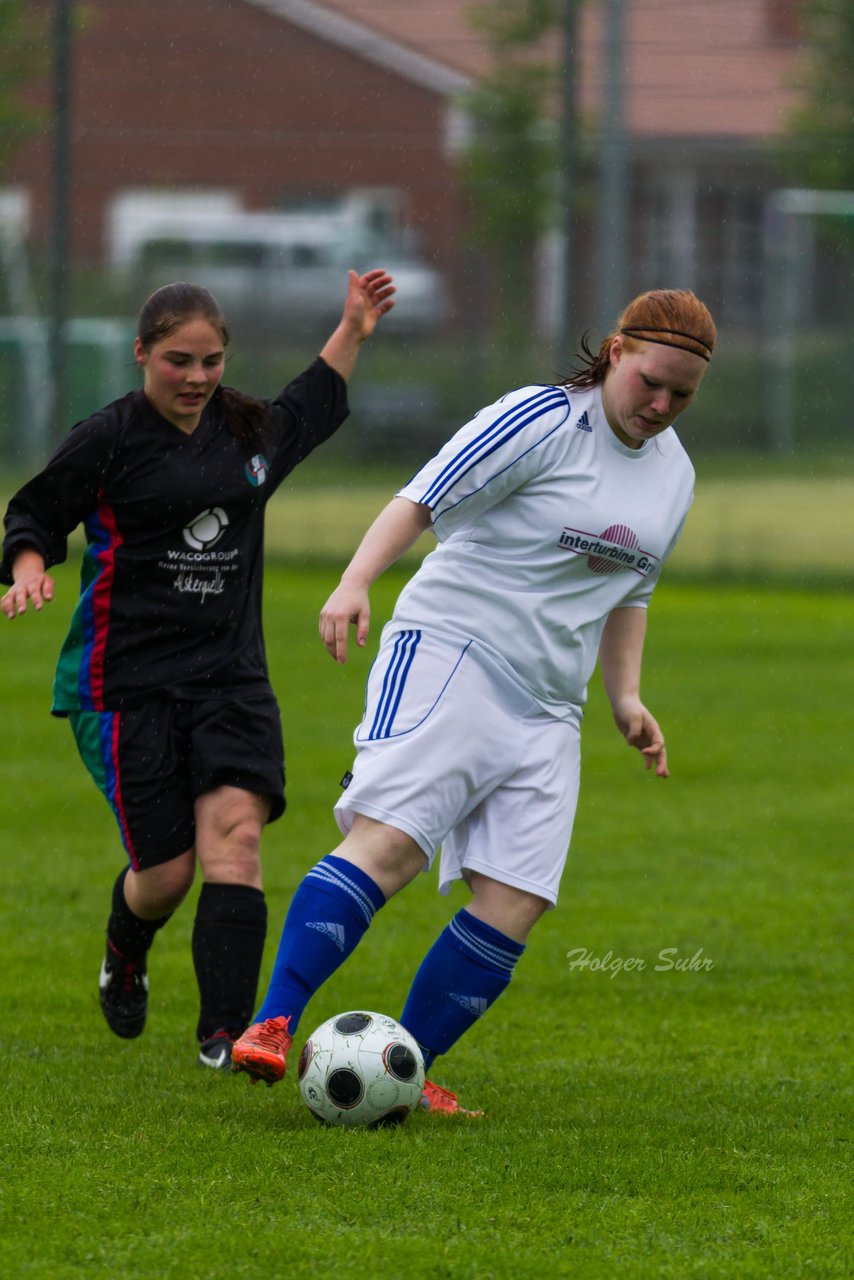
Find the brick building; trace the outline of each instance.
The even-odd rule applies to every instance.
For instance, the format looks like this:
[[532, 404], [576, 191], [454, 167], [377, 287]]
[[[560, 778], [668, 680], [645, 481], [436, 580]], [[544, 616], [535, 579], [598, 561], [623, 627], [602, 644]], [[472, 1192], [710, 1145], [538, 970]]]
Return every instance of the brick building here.
[[[356, 187], [386, 188], [398, 192], [400, 220], [416, 233], [425, 254], [451, 276], [459, 269], [465, 211], [456, 170], [457, 146], [464, 121], [458, 97], [489, 65], [489, 48], [469, 23], [468, 7], [453, 0], [398, 4], [377, 0], [90, 0], [80, 6], [73, 47], [72, 196], [71, 257], [79, 264], [96, 265], [105, 259], [111, 201], [127, 189], [235, 191], [247, 209], [279, 208], [301, 198], [318, 199]], [[639, 285], [674, 280], [700, 289], [736, 321], [754, 316], [766, 189], [778, 182], [768, 144], [781, 133], [794, 98], [793, 77], [800, 57], [794, 0], [626, 0], [624, 97], [632, 216], [628, 231], [630, 268]], [[603, 5], [589, 0], [579, 7], [578, 93], [581, 117], [595, 157], [603, 123]], [[28, 193], [33, 241], [46, 243], [50, 211], [50, 140], [41, 136], [18, 152], [6, 179]], [[589, 290], [595, 277], [595, 256], [589, 257], [586, 284]], [[595, 195], [595, 161], [587, 179]]]

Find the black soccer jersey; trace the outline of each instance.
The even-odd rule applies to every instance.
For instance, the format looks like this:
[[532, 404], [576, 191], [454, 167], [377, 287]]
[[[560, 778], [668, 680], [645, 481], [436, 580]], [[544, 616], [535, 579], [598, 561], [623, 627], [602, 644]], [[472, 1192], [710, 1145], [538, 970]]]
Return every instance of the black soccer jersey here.
[[188, 435], [162, 417], [139, 390], [127, 395], [74, 427], [40, 474], [18, 491], [8, 508], [0, 579], [10, 583], [13, 555], [24, 546], [36, 548], [49, 566], [65, 560], [68, 534], [82, 521], [87, 539], [81, 574], [81, 593], [57, 667], [52, 711], [117, 710], [158, 697], [189, 699], [251, 695], [269, 688], [261, 621], [264, 507], [280, 482], [317, 445], [330, 436], [347, 416], [346, 383], [319, 357], [270, 404], [271, 427], [261, 451], [254, 454], [227, 430], [217, 395], [208, 403], [194, 432]]

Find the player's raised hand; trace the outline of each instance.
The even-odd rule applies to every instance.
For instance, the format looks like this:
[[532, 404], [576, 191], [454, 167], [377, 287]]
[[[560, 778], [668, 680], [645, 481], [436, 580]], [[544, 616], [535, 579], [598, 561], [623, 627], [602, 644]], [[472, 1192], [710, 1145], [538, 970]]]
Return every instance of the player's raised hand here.
[[395, 289], [391, 276], [380, 267], [360, 275], [354, 270], [349, 270], [347, 292], [340, 321], [320, 351], [321, 358], [346, 381], [353, 372], [362, 343], [373, 333], [380, 318], [392, 308]]
[[319, 632], [324, 645], [329, 653], [337, 663], [342, 664], [346, 661], [349, 629], [350, 625], [355, 626], [356, 644], [364, 648], [369, 632], [370, 618], [370, 606], [367, 588], [342, 582], [322, 608], [319, 619]]
[[348, 271], [348, 288], [343, 311], [342, 322], [352, 330], [361, 341], [373, 334], [379, 319], [393, 307], [395, 289], [392, 276], [380, 267], [360, 275], [354, 270]]

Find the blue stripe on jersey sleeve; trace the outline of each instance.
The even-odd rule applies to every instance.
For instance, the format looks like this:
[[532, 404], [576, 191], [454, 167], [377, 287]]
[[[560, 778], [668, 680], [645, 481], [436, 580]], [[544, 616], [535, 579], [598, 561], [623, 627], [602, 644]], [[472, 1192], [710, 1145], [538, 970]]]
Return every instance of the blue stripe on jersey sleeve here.
[[[509, 409], [495, 420], [476, 438], [467, 442], [450, 460], [419, 500], [432, 509], [459, 479], [481, 462], [502, 447], [538, 418], [562, 406], [568, 414], [567, 398], [561, 389], [549, 386], [537, 391], [534, 395]], [[501, 467], [494, 474], [498, 474], [507, 468]]]

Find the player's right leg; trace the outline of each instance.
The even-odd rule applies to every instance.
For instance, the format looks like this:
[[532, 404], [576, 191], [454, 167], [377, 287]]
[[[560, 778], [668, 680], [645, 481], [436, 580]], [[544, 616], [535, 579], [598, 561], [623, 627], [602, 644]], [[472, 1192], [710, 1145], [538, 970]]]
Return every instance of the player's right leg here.
[[[309, 873], [295, 894], [285, 926], [270, 988], [253, 1027], [238, 1041], [233, 1052], [233, 1066], [270, 1082], [283, 1076], [290, 1042], [307, 1001], [354, 949], [383, 902], [429, 866], [445, 834], [478, 798], [469, 784], [474, 775], [485, 792], [507, 768], [494, 744], [467, 730], [491, 717], [493, 678], [472, 661], [465, 643], [451, 642], [416, 631], [389, 630], [369, 676], [364, 719], [356, 732], [357, 758], [334, 813], [345, 838], [340, 846]], [[504, 738], [512, 743], [515, 723], [500, 719]]]
[[135, 1038], [143, 1031], [147, 1015], [148, 995], [147, 956], [157, 931], [167, 922], [192, 885], [195, 861], [194, 853], [191, 849], [164, 864], [140, 871], [127, 868], [120, 873], [113, 887], [112, 905], [106, 932], [106, 949], [99, 976], [99, 1002], [106, 1021], [113, 1032], [123, 1038]]
[[99, 1002], [110, 1029], [123, 1038], [136, 1038], [145, 1026], [148, 998], [147, 955], [155, 936], [188, 891], [193, 879], [195, 860], [192, 804], [181, 766], [181, 745], [174, 704], [163, 702], [117, 712], [80, 711], [68, 716], [76, 742], [87, 768], [112, 809], [131, 866], [119, 874], [113, 888], [104, 959], [99, 973]]
[[308, 873], [294, 894], [286, 919], [268, 992], [252, 1026], [237, 1040], [232, 1050], [232, 1069], [272, 1084], [284, 1077], [287, 1057], [300, 1017], [310, 998], [354, 951], [380, 907], [424, 868], [426, 858], [416, 842], [400, 830], [358, 814], [342, 844]]

